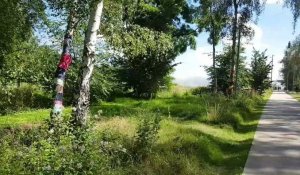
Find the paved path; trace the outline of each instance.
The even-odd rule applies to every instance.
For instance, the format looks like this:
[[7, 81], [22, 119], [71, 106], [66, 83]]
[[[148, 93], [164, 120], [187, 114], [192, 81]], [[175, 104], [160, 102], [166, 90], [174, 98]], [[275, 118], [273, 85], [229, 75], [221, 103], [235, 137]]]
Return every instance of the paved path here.
[[266, 106], [264, 113], [259, 123], [249, 155], [244, 171], [244, 175], [300, 175], [300, 103], [287, 94], [282, 92], [275, 92]]

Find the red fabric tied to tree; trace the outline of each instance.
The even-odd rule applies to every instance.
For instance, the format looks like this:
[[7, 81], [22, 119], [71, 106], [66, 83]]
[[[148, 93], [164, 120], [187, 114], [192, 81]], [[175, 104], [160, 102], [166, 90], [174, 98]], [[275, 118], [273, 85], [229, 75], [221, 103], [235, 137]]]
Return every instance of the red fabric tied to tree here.
[[70, 54], [63, 54], [60, 60], [58, 67], [65, 70], [65, 71], [68, 70], [68, 69], [72, 62], [72, 58]]

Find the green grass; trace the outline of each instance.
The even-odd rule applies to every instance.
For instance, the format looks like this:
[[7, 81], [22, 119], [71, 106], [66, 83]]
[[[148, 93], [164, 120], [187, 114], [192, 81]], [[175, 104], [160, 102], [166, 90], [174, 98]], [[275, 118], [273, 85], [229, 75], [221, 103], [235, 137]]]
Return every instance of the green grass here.
[[289, 93], [289, 95], [290, 95], [294, 98], [300, 102], [300, 93]]
[[[212, 124], [200, 122], [197, 120], [183, 120], [176, 118], [167, 118], [162, 121], [162, 125], [159, 134], [159, 140], [152, 155], [143, 163], [137, 168], [141, 174], [222, 174], [226, 174], [230, 175], [242, 173], [255, 132], [261, 112], [262, 107], [258, 106], [257, 110], [251, 111], [248, 121], [243, 121], [243, 124], [239, 128], [235, 128], [227, 124]], [[130, 136], [134, 134], [134, 118], [123, 118], [119, 117], [117, 119], [113, 118], [103, 121], [102, 126], [109, 126], [104, 129], [112, 128], [119, 133], [125, 133]]]
[[[242, 173], [255, 132], [262, 110], [271, 93], [267, 93], [264, 97], [258, 104], [254, 104], [248, 111], [244, 107], [225, 106], [232, 109], [232, 116], [224, 116], [234, 118], [232, 121], [216, 122], [209, 122], [207, 114], [207, 104], [221, 103], [223, 105], [228, 102], [222, 97], [180, 95], [166, 96], [151, 101], [126, 99], [118, 99], [113, 102], [105, 102], [97, 107], [93, 108], [94, 112], [98, 110], [102, 110], [102, 115], [106, 117], [99, 128], [106, 129], [111, 128], [115, 131], [123, 134], [134, 135], [134, 128], [137, 122], [133, 116], [140, 115], [141, 111], [148, 113], [153, 113], [158, 112], [166, 118], [161, 122], [161, 128], [158, 141], [152, 154], [139, 166], [135, 168], [140, 170], [135, 174], [220, 174], [230, 175]], [[128, 118], [125, 116], [132, 116]]]
[[[270, 94], [269, 92], [263, 99], [240, 97], [233, 99], [227, 99], [222, 96], [218, 96], [206, 95], [198, 96], [171, 94], [168, 95], [164, 94], [158, 98], [153, 100], [137, 100], [126, 98], [117, 99], [113, 102], [104, 102], [100, 104], [94, 104], [91, 108], [92, 115], [99, 114], [101, 119], [96, 120], [95, 128], [99, 131], [109, 130], [127, 137], [132, 137], [135, 135], [137, 126], [141, 118], [151, 115], [159, 115], [163, 117], [158, 139], [151, 154], [139, 164], [133, 167], [128, 167], [127, 173], [136, 174], [159, 174], [163, 175], [168, 174], [185, 175], [218, 174], [227, 175], [241, 174], [243, 170], [259, 119], [263, 108]], [[39, 110], [10, 115], [0, 117], [0, 126], [12, 126], [34, 124], [38, 124], [49, 117], [49, 110]], [[65, 112], [67, 114], [71, 113], [69, 107]]]
[[31, 111], [18, 113], [12, 114], [5, 116], [1, 116], [0, 119], [0, 126], [2, 127], [9, 126], [13, 126], [31, 124], [33, 125], [39, 123], [49, 117], [46, 116], [49, 116], [49, 110], [38, 110], [36, 111]]
[[101, 110], [104, 116], [118, 116], [123, 115], [121, 116], [135, 115], [141, 111], [145, 111], [150, 112], [159, 113], [165, 116], [177, 117], [183, 119], [200, 118], [204, 116], [205, 112], [205, 106], [196, 102], [202, 101], [200, 97], [174, 97], [172, 98], [162, 98], [149, 101], [144, 100], [122, 99], [118, 99], [114, 102], [105, 102], [98, 105], [92, 107], [92, 113], [96, 113], [97, 111]]
[[[40, 124], [47, 119], [49, 119], [50, 113], [50, 109], [39, 109], [41, 110], [27, 111], [21, 112], [7, 115], [5, 116], [0, 116], [0, 127], [11, 127], [29, 125], [33, 125]], [[64, 114], [70, 114], [71, 110], [71, 108], [66, 108], [64, 112], [66, 113]]]

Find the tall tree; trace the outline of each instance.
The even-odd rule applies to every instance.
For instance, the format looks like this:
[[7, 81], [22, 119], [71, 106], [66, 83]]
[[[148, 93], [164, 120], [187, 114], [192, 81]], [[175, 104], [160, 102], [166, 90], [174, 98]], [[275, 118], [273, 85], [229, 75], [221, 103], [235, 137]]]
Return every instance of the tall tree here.
[[288, 43], [288, 45], [285, 51], [285, 53], [284, 57], [281, 62], [282, 64], [283, 62], [283, 67], [281, 70], [281, 72], [285, 81], [284, 82], [285, 85], [287, 90], [299, 90], [300, 88], [300, 84], [299, 80], [300, 74], [300, 56], [299, 58], [300, 50], [299, 48], [300, 44], [300, 38], [299, 36], [293, 41]]
[[240, 72], [240, 66], [239, 68], [240, 63], [239, 62], [241, 61], [240, 56], [242, 45], [242, 39], [251, 40], [254, 35], [254, 32], [252, 28], [248, 24], [248, 23], [250, 19], [248, 19], [247, 15], [240, 15], [238, 19], [238, 26], [237, 31], [238, 29], [237, 38], [237, 46], [235, 66], [236, 67], [235, 82], [235, 87], [234, 89], [236, 93], [238, 93], [237, 92], [241, 86], [239, 84], [239, 79], [241, 78], [239, 74]]
[[0, 4], [0, 22], [1, 20], [0, 27], [0, 71], [5, 61], [5, 56], [19, 50], [17, 48], [21, 42], [25, 41], [30, 38], [32, 34], [32, 30], [38, 22], [45, 19], [45, 15], [44, 10], [45, 10], [45, 6], [42, 0], [22, 1], [24, 0], [3, 0]]
[[88, 23], [88, 25], [85, 37], [83, 55], [82, 62], [82, 66], [80, 70], [80, 75], [79, 79], [80, 85], [79, 89], [80, 89], [75, 112], [74, 113], [74, 118], [77, 125], [81, 126], [86, 125], [88, 113], [89, 112], [90, 96], [90, 82], [95, 64], [96, 46], [98, 32], [100, 28], [101, 19], [103, 6], [103, 1], [105, 0], [97, 0], [92, 3], [91, 7], [90, 15]]
[[231, 31], [232, 43], [232, 52], [230, 78], [230, 84], [228, 92], [231, 94], [233, 93], [235, 84], [236, 69], [237, 51], [236, 52], [237, 46], [237, 39], [239, 20], [238, 22], [239, 16], [239, 14], [245, 23], [251, 21], [255, 13], [257, 16], [262, 12], [265, 2], [265, 0], [261, 1], [262, 0], [233, 0], [231, 1], [226, 1], [229, 3], [227, 3], [229, 11], [228, 12], [233, 15], [232, 16], [232, 27]]
[[[299, 71], [296, 72], [295, 70], [299, 70], [299, 65], [294, 63], [296, 62], [294, 58], [295, 58], [295, 52], [299, 52], [297, 47], [299, 46], [299, 37], [298, 36], [292, 44], [289, 42], [288, 46], [285, 52], [285, 55], [282, 61], [283, 65], [283, 67], [281, 71], [283, 75], [285, 81], [284, 82], [285, 85], [287, 90], [293, 90], [294, 86], [295, 87], [295, 79], [291, 77], [297, 77], [297, 76], [299, 73]], [[291, 9], [293, 16], [293, 21], [294, 19], [293, 26], [294, 30], [295, 30], [297, 22], [300, 16], [300, 1], [298, 0], [285, 0], [285, 6]], [[296, 87], [297, 89], [299, 88], [300, 90], [300, 86], [299, 83]], [[296, 49], [293, 47], [291, 46], [297, 46]]]
[[104, 14], [105, 23], [103, 27], [104, 35], [108, 42], [118, 54], [116, 60], [121, 71], [121, 77], [127, 89], [133, 89], [133, 94], [138, 97], [144, 97], [149, 98], [155, 95], [165, 76], [167, 76], [175, 65], [173, 62], [178, 55], [186, 50], [189, 46], [195, 48], [195, 37], [196, 33], [189, 23], [192, 21], [192, 13], [188, 3], [184, 0], [175, 0], [159, 1], [153, 0], [149, 1], [143, 0], [132, 0], [130, 1], [122, 1], [122, 3], [112, 3], [106, 6], [115, 12], [108, 14]]
[[198, 8], [198, 15], [196, 21], [198, 25], [199, 31], [206, 30], [204, 31], [209, 32], [209, 36], [208, 41], [212, 46], [213, 50], [212, 55], [213, 58], [214, 82], [213, 90], [216, 94], [218, 85], [217, 81], [216, 60], [216, 46], [220, 40], [220, 39], [226, 35], [226, 26], [228, 23], [229, 18], [228, 18], [226, 5], [225, 7], [224, 2], [225, 1], [213, 0], [207, 0], [203, 1], [200, 1], [200, 5]]
[[250, 73], [252, 78], [251, 83], [252, 88], [262, 94], [266, 89], [271, 87], [271, 82], [268, 76], [269, 76], [270, 72], [271, 72], [272, 66], [268, 63], [267, 62], [268, 57], [266, 55], [266, 51], [262, 52], [255, 50], [254, 49], [253, 53]]
[[[228, 95], [228, 87], [230, 86], [229, 82], [230, 78], [231, 55], [232, 55], [230, 46], [226, 46], [228, 47], [225, 47], [223, 53], [219, 54], [216, 55], [216, 71], [218, 78], [218, 90], [222, 92], [227, 95]], [[245, 63], [244, 64], [245, 57], [241, 57], [239, 64], [240, 72], [241, 75], [244, 75], [238, 80], [241, 87], [249, 88], [249, 72], [246, 68]], [[206, 70], [208, 74], [211, 81], [211, 86], [214, 86], [214, 69], [211, 65], [211, 67], [207, 67]], [[241, 49], [241, 53], [243, 53], [243, 49]]]

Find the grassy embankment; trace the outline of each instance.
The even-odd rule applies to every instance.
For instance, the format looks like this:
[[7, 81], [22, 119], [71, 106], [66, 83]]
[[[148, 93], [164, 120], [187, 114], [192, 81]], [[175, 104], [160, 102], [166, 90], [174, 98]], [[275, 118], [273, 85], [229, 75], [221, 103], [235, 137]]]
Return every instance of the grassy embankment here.
[[298, 92], [296, 93], [289, 93], [289, 95], [290, 95], [294, 98], [300, 102], [300, 93]]
[[[166, 93], [153, 100], [137, 100], [126, 98], [117, 99], [112, 102], [103, 102], [100, 104], [93, 104], [91, 112], [94, 117], [95, 125], [98, 131], [109, 131], [127, 137], [133, 137], [136, 132], [136, 128], [141, 118], [156, 115], [162, 116], [161, 127], [159, 131], [158, 138], [150, 155], [138, 165], [134, 167], [129, 167], [127, 171], [133, 174], [205, 174], [241, 174], [249, 152], [258, 121], [264, 106], [271, 93], [264, 94], [264, 97], [241, 95], [239, 97], [228, 99], [223, 96], [207, 94], [198, 96], [187, 94], [174, 94]], [[38, 110], [29, 112], [19, 113], [7, 116], [0, 117], [0, 126], [3, 127], [29, 126], [41, 123], [49, 114], [49, 110]], [[65, 113], [70, 113], [70, 109], [66, 109]]]

